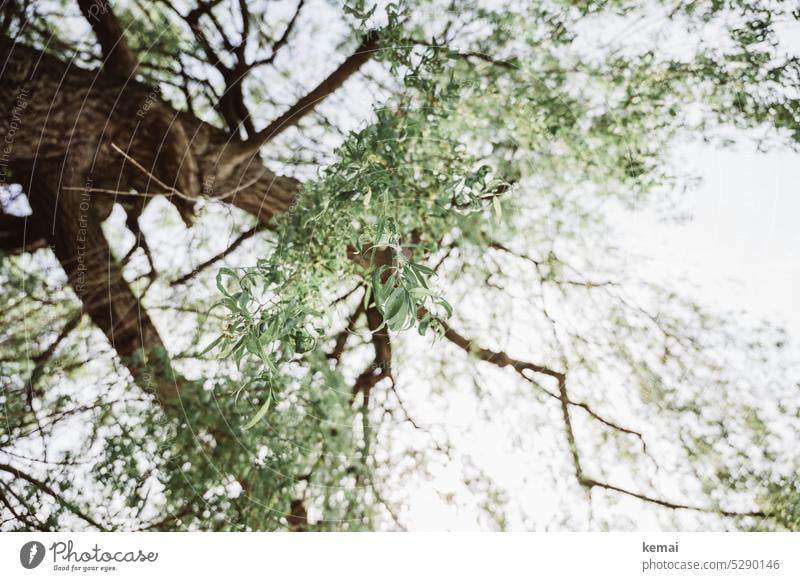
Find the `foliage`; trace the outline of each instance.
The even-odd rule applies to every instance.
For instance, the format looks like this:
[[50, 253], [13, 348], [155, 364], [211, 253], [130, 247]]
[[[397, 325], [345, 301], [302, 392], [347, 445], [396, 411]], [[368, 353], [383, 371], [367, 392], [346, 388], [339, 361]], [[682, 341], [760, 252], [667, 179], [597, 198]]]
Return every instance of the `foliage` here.
[[[795, 434], [797, 399], [778, 330], [750, 328], [724, 313], [712, 313], [663, 285], [632, 276], [611, 235], [613, 213], [654, 207], [668, 213], [690, 177], [671, 160], [672, 145], [695, 135], [726, 145], [730, 127], [763, 131], [773, 141], [795, 149], [800, 141], [797, 59], [784, 53], [774, 31], [783, 7], [757, 2], [505, 2], [498, 6], [469, 1], [374, 5], [363, 0], [343, 6], [319, 3], [343, 28], [342, 59], [352, 39], [378, 29], [379, 48], [358, 88], [342, 87], [354, 110], [337, 128], [337, 105], [321, 104], [316, 116], [262, 148], [264, 159], [288, 161], [283, 170], [304, 181], [290, 210], [272, 220], [270, 235], [245, 249], [241, 261], [215, 266], [185, 289], [169, 285], [188, 265], [182, 255], [139, 294], [169, 335], [170, 364], [188, 380], [177, 402], [164, 406], [133, 388], [106, 345], [84, 320], [51, 355], [68, 373], [47, 366], [30, 403], [23, 399], [29, 375], [60, 330], [50, 322], [74, 318], [78, 303], [68, 289], [41, 298], [51, 286], [64, 286], [48, 252], [3, 259], [3, 414], [10, 420], [0, 433], [0, 458], [38, 457], [51, 447], [67, 414], [86, 419], [82, 444], [45, 461], [69, 465], [73, 477], [55, 476], [63, 500], [40, 488], [0, 480], [5, 507], [47, 507], [1, 526], [19, 529], [87, 526], [86, 513], [110, 528], [261, 530], [297, 528], [292, 512], [301, 498], [313, 528], [354, 530], [402, 525], [403, 484], [461, 466], [466, 474], [449, 499], [482, 507], [485, 527], [535, 527], [543, 524], [508, 514], [509, 491], [457, 444], [506, 419], [523, 462], [535, 457], [564, 491], [555, 527], [628, 526], [629, 509], [616, 507], [611, 482], [620, 475], [629, 491], [666, 521], [673, 517], [661, 491], [681, 490], [692, 502], [670, 525], [797, 529], [796, 457], [785, 445]], [[159, 83], [166, 98], [223, 127], [226, 121], [214, 101], [226, 88], [209, 48], [225, 53], [237, 39], [240, 9], [225, 1], [197, 24], [210, 48], [162, 2], [131, 2], [119, 13], [142, 64], [142, 82]], [[314, 56], [308, 51], [251, 71], [245, 95], [252, 111], [280, 111], [293, 64]], [[253, 54], [275, 50], [282, 33], [258, 8], [252, 11]], [[664, 39], [644, 34], [603, 43], [595, 31], [628, 26], [649, 17], [664, 26]], [[209, 201], [197, 220], [209, 233], [250, 223]], [[477, 413], [465, 429], [451, 428], [450, 407], [467, 398]], [[175, 248], [176, 225], [162, 205], [156, 229], [166, 232], [161, 249]], [[39, 46], [55, 30], [55, 9], [24, 40]], [[604, 504], [597, 521], [575, 509], [588, 490]], [[432, 427], [422, 430], [407, 406], [406, 389]], [[134, 260], [126, 268], [129, 281], [148, 276]], [[677, 36], [689, 49], [672, 53], [666, 47]], [[313, 30], [315, 19], [302, 11], [298, 26]], [[123, 257], [130, 242], [119, 240], [112, 248]], [[78, 54], [60, 44], [51, 49], [61, 56]], [[70, 478], [85, 485], [68, 490]]]

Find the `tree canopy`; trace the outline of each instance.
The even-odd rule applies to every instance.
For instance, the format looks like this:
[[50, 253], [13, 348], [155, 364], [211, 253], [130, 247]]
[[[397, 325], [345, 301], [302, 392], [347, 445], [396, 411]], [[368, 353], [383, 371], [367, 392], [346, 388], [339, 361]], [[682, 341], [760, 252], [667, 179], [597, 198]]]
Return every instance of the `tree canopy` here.
[[5, 1], [1, 10], [0, 342], [0, 527], [4, 530], [364, 530], [405, 528], [411, 483], [438, 482], [444, 502], [475, 509], [482, 527], [501, 529], [627, 529], [652, 521], [665, 528], [780, 530], [800, 528], [799, 379], [785, 331], [698, 301], [681, 281], [649, 279], [614, 235], [615, 215], [648, 210], [672, 220], [695, 182], [673, 153], [678, 145], [698, 140], [723, 148], [745, 134], [764, 148], [797, 148], [800, 143], [800, 63], [782, 39], [799, 16], [783, 3], [748, 0], [429, 0], [382, 3], [324, 0], [121, 0]]

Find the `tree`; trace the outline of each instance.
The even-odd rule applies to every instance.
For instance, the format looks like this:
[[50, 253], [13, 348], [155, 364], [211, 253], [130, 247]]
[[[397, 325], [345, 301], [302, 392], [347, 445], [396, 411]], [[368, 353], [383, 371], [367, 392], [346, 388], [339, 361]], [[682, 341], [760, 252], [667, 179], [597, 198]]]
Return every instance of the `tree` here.
[[[403, 527], [403, 483], [447, 465], [460, 466], [464, 480], [454, 490], [480, 500], [489, 526], [544, 527], [535, 515], [515, 515], [509, 492], [460, 446], [486, 424], [446, 430], [450, 406], [469, 400], [492, 425], [509, 423], [559, 494], [558, 528], [627, 527], [647, 507], [668, 527], [798, 528], [797, 384], [780, 329], [748, 327], [729, 314], [710, 311], [658, 281], [642, 281], [610, 240], [610, 214], [625, 209], [672, 206], [687, 177], [670, 159], [671, 145], [692, 135], [724, 145], [729, 127], [758, 129], [779, 146], [796, 147], [799, 140], [798, 63], [778, 42], [780, 26], [790, 16], [783, 5], [739, 0], [724, 2], [431, 2], [391, 4], [205, 0], [184, 7], [169, 1], [6, 3], [2, 7], [2, 205], [3, 432], [0, 436], [0, 511], [4, 530], [101, 529], [307, 530]], [[658, 35], [632, 33], [651, 20], [662, 29]], [[616, 28], [624, 34], [609, 42], [596, 31]]]

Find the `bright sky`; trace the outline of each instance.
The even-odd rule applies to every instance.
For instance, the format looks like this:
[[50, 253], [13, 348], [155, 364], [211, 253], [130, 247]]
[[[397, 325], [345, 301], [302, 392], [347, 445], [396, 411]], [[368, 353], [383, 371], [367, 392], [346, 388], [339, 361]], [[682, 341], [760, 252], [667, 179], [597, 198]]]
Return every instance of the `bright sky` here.
[[[722, 151], [700, 146], [687, 147], [681, 152], [691, 166], [687, 168], [703, 178], [699, 187], [688, 193], [685, 202], [694, 219], [679, 224], [662, 222], [642, 212], [619, 219], [630, 252], [649, 257], [644, 275], [679, 278], [701, 303], [723, 310], [747, 311], [754, 321], [763, 320], [786, 326], [795, 342], [800, 342], [800, 311], [797, 298], [800, 294], [800, 154], [781, 152], [757, 153], [754, 146], [745, 143], [734, 150]], [[409, 510], [404, 516], [411, 530], [479, 530], [473, 509], [458, 508], [445, 504], [439, 493], [452, 487], [450, 479], [458, 476], [456, 468], [450, 473], [446, 473], [431, 481], [421, 483], [409, 491]], [[559, 490], [529, 484], [509, 491], [541, 525], [557, 507]], [[504, 483], [518, 482], [519, 472], [531, 469], [518, 464], [519, 457], [505, 454], [501, 448], [506, 433], [493, 434], [482, 431], [478, 440], [464, 444], [474, 455], [486, 457], [480, 448], [488, 448], [495, 462], [515, 468]], [[639, 511], [637, 526], [644, 529], [659, 528], [658, 520], [640, 503], [625, 499], [631, 515]], [[492, 476], [499, 476], [493, 465]]]
[[789, 152], [758, 153], [753, 146], [743, 144], [733, 151], [719, 151], [700, 147], [686, 148], [686, 157], [703, 178], [700, 188], [688, 195], [687, 202], [693, 217], [691, 222], [680, 225], [659, 224], [654, 220], [642, 217], [624, 225], [634, 248], [653, 258], [650, 265], [656, 273], [684, 275], [690, 282], [702, 285], [702, 299], [725, 308], [742, 309], [788, 328], [796, 339], [800, 339], [800, 310], [797, 305], [800, 294], [800, 155]]

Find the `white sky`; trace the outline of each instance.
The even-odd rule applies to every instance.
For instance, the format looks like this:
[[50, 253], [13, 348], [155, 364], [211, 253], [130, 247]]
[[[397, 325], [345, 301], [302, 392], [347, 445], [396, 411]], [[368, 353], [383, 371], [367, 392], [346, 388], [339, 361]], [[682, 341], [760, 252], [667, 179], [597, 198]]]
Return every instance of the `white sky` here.
[[687, 195], [688, 206], [693, 217], [692, 221], [681, 225], [659, 224], [656, 220], [643, 216], [623, 224], [633, 248], [651, 257], [650, 266], [656, 274], [685, 276], [688, 282], [701, 285], [701, 301], [733, 309], [742, 309], [776, 324], [785, 324], [796, 339], [800, 339], [800, 311], [797, 307], [800, 294], [800, 154], [785, 152], [758, 153], [753, 146], [743, 144], [733, 151], [716, 151], [708, 147], [690, 147], [683, 151], [704, 180], [699, 189]]
[[[650, 214], [639, 213], [621, 217], [618, 224], [630, 252], [648, 257], [645, 276], [662, 279], [668, 276], [682, 280], [700, 303], [726, 310], [746, 311], [754, 322], [760, 320], [786, 326], [796, 346], [800, 338], [800, 311], [797, 307], [800, 294], [800, 154], [783, 152], [757, 153], [754, 146], [744, 143], [734, 150], [719, 151], [707, 146], [686, 147], [679, 153], [691, 162], [688, 169], [702, 178], [701, 184], [686, 195], [686, 206], [694, 218], [681, 224], [660, 222]], [[431, 481], [422, 482], [409, 491], [409, 506], [404, 518], [411, 530], [481, 530], [473, 509], [458, 508], [445, 503], [440, 494], [454, 486], [450, 480], [459, 476], [456, 469]], [[558, 490], [547, 486], [533, 490], [529, 484], [523, 488], [510, 487], [509, 493], [520, 495], [514, 500], [534, 509], [534, 518], [546, 521], [558, 507]], [[482, 433], [478, 442], [464, 444], [480, 457], [479, 448], [489, 447], [496, 463], [513, 465], [512, 473], [525, 469], [502, 451], [503, 434]], [[636, 501], [623, 499], [630, 515], [637, 514], [637, 526], [641, 529], [659, 528], [658, 522], [649, 510]], [[503, 484], [510, 484], [493, 470], [489, 470]]]

